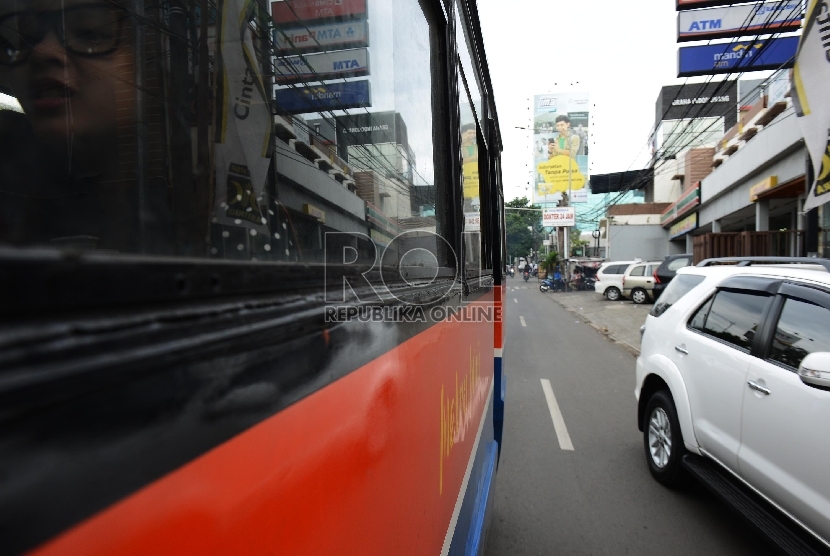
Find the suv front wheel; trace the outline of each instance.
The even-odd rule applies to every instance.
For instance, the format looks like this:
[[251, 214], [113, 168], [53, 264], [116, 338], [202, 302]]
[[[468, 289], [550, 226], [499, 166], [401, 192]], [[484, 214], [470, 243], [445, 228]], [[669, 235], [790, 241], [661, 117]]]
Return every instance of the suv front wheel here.
[[647, 404], [645, 413], [644, 440], [644, 445], [646, 457], [651, 474], [659, 482], [668, 487], [675, 488], [683, 486], [688, 481], [688, 475], [681, 465], [682, 456], [686, 453], [674, 403], [670, 394], [667, 390], [662, 390], [653, 394]]

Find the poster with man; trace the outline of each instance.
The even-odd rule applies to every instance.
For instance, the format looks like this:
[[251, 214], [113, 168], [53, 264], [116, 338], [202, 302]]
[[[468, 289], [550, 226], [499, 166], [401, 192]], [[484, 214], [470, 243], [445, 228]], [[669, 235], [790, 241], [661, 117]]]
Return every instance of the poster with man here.
[[548, 207], [556, 206], [561, 202], [564, 196], [571, 192], [572, 202], [587, 201], [586, 195], [573, 196], [573, 192], [584, 189], [588, 175], [589, 117], [589, 94], [584, 93], [553, 93], [534, 96], [533, 123], [533, 142], [532, 147], [535, 176], [532, 198], [533, 203]]

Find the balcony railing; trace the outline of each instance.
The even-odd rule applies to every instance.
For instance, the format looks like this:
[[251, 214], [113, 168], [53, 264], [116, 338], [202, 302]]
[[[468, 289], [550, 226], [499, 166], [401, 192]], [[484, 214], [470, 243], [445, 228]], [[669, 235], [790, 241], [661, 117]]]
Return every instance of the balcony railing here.
[[737, 232], [711, 233], [700, 236], [694, 237], [694, 260], [695, 264], [705, 259], [719, 257], [768, 256], [804, 256], [804, 231], [758, 231], [754, 232]]

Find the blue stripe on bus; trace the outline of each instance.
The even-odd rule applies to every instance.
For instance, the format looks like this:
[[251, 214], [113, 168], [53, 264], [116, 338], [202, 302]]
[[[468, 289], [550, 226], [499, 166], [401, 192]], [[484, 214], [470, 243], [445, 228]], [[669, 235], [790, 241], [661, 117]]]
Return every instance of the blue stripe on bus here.
[[[465, 492], [448, 553], [451, 556], [460, 556], [469, 554], [468, 549], [469, 539], [481, 536], [482, 542], [489, 516], [484, 516], [483, 527], [477, 513], [487, 510], [486, 504], [491, 497], [489, 493], [493, 484], [492, 475], [494, 471], [493, 466], [493, 455], [497, 455], [497, 450], [493, 452], [497, 445], [493, 438], [493, 404], [488, 402], [488, 409], [483, 417], [484, 421], [472, 468]], [[482, 499], [485, 505], [480, 507]]]
[[499, 457], [502, 444], [502, 439], [504, 416], [504, 412], [506, 393], [506, 378], [503, 367], [503, 357], [495, 357], [494, 364], [494, 438], [499, 447]]
[[494, 441], [490, 441], [486, 447], [486, 459], [484, 463], [485, 468], [480, 480], [477, 490], [477, 496], [473, 513], [471, 526], [468, 535], [465, 556], [483, 556], [487, 531], [489, 527], [494, 496], [495, 475], [498, 450], [498, 444]]

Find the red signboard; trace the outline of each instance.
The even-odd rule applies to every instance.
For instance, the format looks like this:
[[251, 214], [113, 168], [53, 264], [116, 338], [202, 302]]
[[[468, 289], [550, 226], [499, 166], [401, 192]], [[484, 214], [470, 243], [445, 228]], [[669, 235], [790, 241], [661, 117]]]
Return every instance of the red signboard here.
[[680, 11], [701, 8], [730, 5], [739, 3], [745, 0], [676, 0], [676, 10]]
[[320, 19], [351, 18], [358, 16], [366, 16], [366, 0], [284, 0], [271, 2], [272, 10], [272, 17], [277, 24], [293, 24]]

